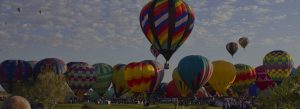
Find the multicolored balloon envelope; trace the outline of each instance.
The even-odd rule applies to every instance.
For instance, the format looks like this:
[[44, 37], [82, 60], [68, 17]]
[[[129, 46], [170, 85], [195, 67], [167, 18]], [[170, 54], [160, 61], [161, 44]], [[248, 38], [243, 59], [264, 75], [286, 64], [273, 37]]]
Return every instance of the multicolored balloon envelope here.
[[170, 59], [173, 54], [184, 42], [188, 37], [193, 29], [195, 16], [190, 7], [182, 0], [151, 0], [149, 3], [144, 6], [140, 13], [140, 25], [146, 37], [152, 45], [154, 47], [164, 56], [167, 62], [166, 61], [165, 67], [168, 68], [167, 63]]
[[63, 74], [67, 71], [67, 67], [65, 63], [63, 63], [65, 62], [61, 60], [56, 58], [47, 58], [45, 59], [44, 59], [38, 62], [35, 66], [33, 70], [33, 75], [34, 79], [37, 78], [38, 74], [45, 71], [50, 71], [55, 73], [56, 74]]
[[155, 73], [154, 77], [151, 78], [151, 82], [149, 90], [147, 90], [147, 93], [150, 98], [151, 94], [155, 93], [156, 89], [159, 88], [159, 84], [160, 85], [162, 80], [164, 76], [164, 69], [163, 65], [162, 65], [156, 61], [152, 60], [145, 60], [141, 62], [152, 65], [155, 71]]
[[175, 83], [175, 85], [180, 94], [181, 97], [187, 97], [191, 92], [191, 90], [189, 88], [184, 82], [181, 78], [178, 72], [178, 70], [179, 69], [175, 68], [172, 75], [173, 80]]
[[114, 66], [113, 69], [112, 78], [112, 82], [114, 89], [114, 90], [116, 97], [120, 97], [121, 96], [131, 90], [129, 88], [126, 81], [125, 80], [125, 76], [124, 76], [125, 74], [124, 73], [126, 65], [124, 64], [118, 64]]
[[98, 64], [94, 64], [93, 66], [95, 70], [95, 74], [97, 79], [95, 83], [93, 84], [92, 88], [97, 92], [99, 96], [101, 96], [106, 93], [107, 90], [111, 84], [112, 78], [112, 67], [110, 65], [103, 63], [96, 63]]
[[127, 83], [127, 84], [131, 90], [132, 91], [137, 93], [141, 93], [150, 90], [152, 80], [155, 78], [156, 71], [152, 64], [141, 62], [132, 62], [127, 65], [124, 72], [125, 74], [125, 80]]
[[212, 62], [213, 68], [213, 72], [211, 77], [208, 82], [213, 88], [215, 90], [220, 93], [224, 93], [232, 84], [234, 81], [236, 77], [236, 69], [232, 63], [222, 60], [217, 60], [219, 61], [214, 61]]
[[263, 65], [265, 66], [266, 72], [272, 80], [273, 80], [278, 84], [280, 84], [283, 79], [287, 78], [290, 74], [292, 70], [294, 62], [293, 64], [293, 61], [292, 56], [285, 51], [279, 50], [274, 50], [276, 51], [272, 51], [265, 55], [264, 59], [263, 60]]
[[249, 87], [249, 86], [255, 82], [256, 78], [256, 73], [254, 69], [249, 65], [243, 64], [237, 64], [235, 65], [234, 65], [237, 71], [237, 74], [235, 80], [233, 84], [233, 88], [239, 95], [244, 94]]
[[166, 97], [171, 98], [177, 98], [181, 96], [180, 93], [177, 88], [175, 84], [174, 80], [173, 80], [169, 82], [166, 88]]
[[29, 82], [32, 78], [32, 69], [30, 65], [30, 64], [25, 61], [21, 60], [5, 60], [7, 61], [3, 61], [0, 66], [0, 83], [5, 90], [9, 93], [12, 93], [17, 89], [23, 85]]
[[269, 77], [265, 71], [265, 67], [262, 65], [255, 68], [255, 69], [257, 76], [255, 83], [256, 85], [260, 90], [264, 90], [270, 87], [273, 87], [275, 84], [275, 82]]
[[151, 46], [150, 49], [150, 51], [155, 58], [157, 58], [159, 55], [160, 54], [158, 50], [153, 46]]
[[180, 77], [184, 82], [190, 89], [193, 93], [194, 94], [200, 87], [204, 86], [211, 76], [213, 71], [212, 67], [213, 67], [212, 65], [206, 57], [198, 55], [189, 55], [191, 56], [187, 56], [180, 60], [179, 64], [178, 65], [178, 72], [180, 76]]
[[66, 79], [68, 84], [71, 88], [75, 94], [79, 99], [80, 100], [84, 99], [83, 98], [84, 93], [88, 92], [88, 91], [96, 81], [96, 79], [97, 75], [96, 75], [94, 67], [84, 62], [73, 62], [66, 64], [68, 65], [68, 69], [66, 73], [65, 74]]

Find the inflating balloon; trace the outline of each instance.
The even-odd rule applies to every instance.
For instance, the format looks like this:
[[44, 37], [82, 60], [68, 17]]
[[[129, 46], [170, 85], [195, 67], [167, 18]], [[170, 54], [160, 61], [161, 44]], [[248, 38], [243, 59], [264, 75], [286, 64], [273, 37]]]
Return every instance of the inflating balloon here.
[[227, 51], [231, 54], [232, 58], [237, 51], [238, 49], [238, 44], [234, 42], [231, 42], [227, 44], [226, 47]]
[[19, 89], [16, 87], [19, 87], [30, 81], [32, 78], [32, 69], [30, 65], [30, 64], [25, 61], [21, 60], [5, 60], [7, 61], [3, 61], [0, 66], [0, 83], [5, 90], [9, 93], [12, 93], [16, 90], [14, 89]]
[[174, 80], [173, 80], [169, 82], [166, 88], [166, 97], [171, 98], [177, 98], [181, 96], [180, 93], [177, 88], [175, 84]]
[[236, 77], [236, 69], [232, 63], [222, 60], [217, 60], [219, 61], [214, 61], [212, 62], [213, 68], [213, 72], [211, 77], [208, 82], [213, 88], [215, 90], [220, 93], [224, 93], [232, 84], [234, 81]]
[[127, 84], [131, 90], [132, 91], [137, 93], [141, 93], [149, 90], [151, 85], [152, 80], [155, 76], [155, 69], [152, 64], [141, 62], [132, 62], [127, 65], [124, 72], [125, 74], [125, 80], [127, 83]]
[[48, 58], [44, 59], [38, 62], [35, 66], [33, 70], [33, 75], [34, 79], [37, 78], [38, 74], [43, 72], [46, 71], [50, 71], [56, 74], [62, 75], [63, 74], [67, 71], [67, 67], [65, 63], [63, 63], [65, 62], [61, 60], [56, 58]]
[[293, 61], [292, 56], [285, 51], [279, 50], [274, 50], [276, 51], [272, 51], [265, 55], [264, 59], [263, 60], [263, 64], [265, 67], [266, 71], [270, 78], [276, 82], [278, 84], [280, 84], [281, 83], [283, 79], [287, 78], [290, 74], [292, 70], [294, 62], [293, 64]]
[[125, 80], [124, 72], [125, 70], [126, 65], [124, 64], [118, 64], [114, 66], [113, 69], [112, 78], [112, 82], [114, 89], [114, 90], [116, 97], [120, 97], [121, 96], [129, 91], [130, 91], [130, 90]]
[[94, 67], [97, 80], [96, 81], [93, 85], [92, 88], [97, 92], [99, 96], [102, 96], [107, 90], [111, 84], [112, 78], [112, 67], [110, 65], [103, 63], [96, 63], [98, 64], [94, 64], [93, 67]]
[[162, 80], [164, 76], [164, 69], [163, 65], [162, 65], [156, 61], [150, 60], [145, 60], [141, 62], [144, 62], [142, 63], [150, 64], [152, 65], [155, 71], [155, 74], [153, 78], [151, 78], [151, 82], [149, 90], [148, 89], [147, 93], [149, 97], [154, 93], [155, 93], [156, 89], [159, 88], [159, 84], [160, 85]]
[[193, 94], [201, 87], [205, 85], [210, 78], [212, 74], [213, 70], [213, 67], [211, 63], [206, 57], [198, 55], [189, 55], [191, 56], [187, 56], [180, 60], [179, 64], [178, 65], [178, 72], [181, 78], [184, 82], [190, 89], [193, 93]]
[[193, 28], [195, 16], [190, 7], [182, 0], [153, 0], [144, 6], [140, 13], [140, 25], [146, 37], [152, 45], [153, 46], [159, 51], [159, 53], [163, 55], [166, 60], [165, 68], [168, 69], [168, 62], [173, 54], [184, 42], [189, 36]]
[[237, 73], [236, 77], [233, 84], [233, 89], [240, 95], [245, 93], [249, 86], [255, 82], [256, 78], [256, 73], [254, 69], [249, 65], [243, 64], [237, 64], [235, 65], [234, 65], [237, 71], [236, 73]]
[[191, 92], [191, 90], [189, 88], [184, 82], [181, 78], [178, 72], [177, 68], [175, 68], [172, 75], [173, 81], [175, 82], [176, 88], [177, 88], [179, 92], [181, 97], [187, 97]]
[[260, 90], [264, 90], [270, 87], [273, 87], [275, 84], [273, 80], [268, 76], [265, 70], [265, 67], [262, 65], [255, 68], [255, 69], [257, 76], [255, 83], [256, 85]]

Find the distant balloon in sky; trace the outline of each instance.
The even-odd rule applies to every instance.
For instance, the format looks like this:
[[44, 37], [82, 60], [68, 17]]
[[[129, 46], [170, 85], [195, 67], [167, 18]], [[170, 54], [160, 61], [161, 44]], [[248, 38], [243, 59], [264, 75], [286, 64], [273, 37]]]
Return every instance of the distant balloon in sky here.
[[140, 13], [140, 25], [146, 37], [152, 45], [153, 46], [159, 51], [159, 53], [163, 55], [166, 60], [165, 67], [167, 70], [168, 68], [168, 62], [173, 54], [184, 42], [189, 36], [193, 28], [195, 16], [191, 8], [182, 0], [151, 0], [153, 1], [149, 1], [149, 3], [144, 6]]
[[225, 93], [227, 89], [231, 86], [234, 81], [236, 77], [236, 69], [232, 63], [222, 60], [217, 60], [219, 61], [214, 61], [212, 62], [213, 68], [213, 72], [211, 77], [208, 82], [214, 89], [215, 90], [220, 93]]
[[279, 50], [274, 50], [265, 55], [264, 59], [263, 60], [263, 64], [265, 67], [266, 71], [269, 76], [273, 80], [278, 84], [280, 84], [281, 83], [283, 79], [287, 78], [290, 74], [292, 70], [294, 62], [293, 64], [293, 61], [292, 56], [285, 51]]
[[23, 8], [17, 8], [17, 11], [20, 13], [22, 9]]
[[158, 50], [153, 46], [151, 46], [150, 49], [151, 52], [154, 57], [157, 58], [159, 55], [160, 54]]
[[191, 56], [187, 56], [180, 60], [179, 64], [178, 65], [178, 72], [181, 78], [184, 82], [191, 90], [193, 93], [194, 95], [198, 89], [206, 84], [207, 82], [211, 77], [213, 71], [213, 67], [211, 63], [206, 57], [198, 55], [189, 55]]
[[238, 44], [234, 42], [229, 42], [231, 43], [227, 43], [226, 47], [227, 51], [231, 54], [232, 58], [237, 51], [238, 49]]
[[239, 42], [240, 45], [245, 49], [245, 48], [248, 44], [249, 43], [249, 39], [246, 37], [241, 37], [238, 42]]

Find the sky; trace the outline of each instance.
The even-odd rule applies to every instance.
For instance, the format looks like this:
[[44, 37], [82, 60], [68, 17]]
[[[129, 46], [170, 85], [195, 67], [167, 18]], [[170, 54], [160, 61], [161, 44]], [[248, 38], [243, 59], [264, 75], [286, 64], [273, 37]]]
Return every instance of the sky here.
[[[59, 58], [67, 63], [73, 61], [82, 61], [90, 64], [101, 63], [106, 63], [112, 65], [121, 63], [126, 64], [144, 60], [155, 59], [149, 51], [150, 44], [141, 30], [139, 22], [139, 16], [141, 8], [150, 0], [48, 0], [0, 0], [0, 62], [8, 59], [33, 60], [40, 60], [46, 58]], [[227, 60], [234, 64], [241, 63], [250, 65], [254, 67], [261, 65], [264, 56], [269, 52], [273, 50], [282, 50], [286, 51], [294, 57], [294, 67], [300, 65], [300, 34], [300, 7], [300, 0], [185, 0], [192, 8], [196, 15], [194, 28], [191, 34], [184, 44], [175, 52], [170, 61], [170, 69], [165, 71], [165, 76], [162, 82], [169, 82], [172, 78], [172, 72], [182, 58], [189, 55], [199, 55], [204, 56], [211, 61], [220, 60]], [[239, 37], [249, 37], [250, 43], [244, 51], [240, 46], [238, 51], [233, 58], [226, 50], [225, 45], [229, 42], [238, 42]], [[162, 64], [166, 61], [160, 55], [157, 60]], [[21, 8], [21, 13], [18, 12], [17, 8]], [[42, 11], [41, 15], [38, 10]]]

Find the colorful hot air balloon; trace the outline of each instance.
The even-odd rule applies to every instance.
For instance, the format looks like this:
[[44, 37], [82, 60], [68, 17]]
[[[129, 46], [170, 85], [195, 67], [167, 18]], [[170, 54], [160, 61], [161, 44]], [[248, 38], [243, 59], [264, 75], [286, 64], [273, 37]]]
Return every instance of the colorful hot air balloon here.
[[141, 93], [149, 90], [151, 85], [152, 80], [155, 76], [155, 69], [152, 64], [141, 62], [132, 62], [127, 65], [124, 72], [125, 74], [125, 80], [127, 83], [127, 84], [131, 90], [132, 91], [137, 93]]
[[146, 37], [149, 41], [159, 52], [161, 54], [165, 57], [166, 61], [165, 68], [168, 69], [168, 62], [173, 54], [184, 42], [188, 37], [193, 29], [195, 16], [190, 7], [182, 0], [153, 0], [146, 4], [141, 11], [140, 16], [140, 25]]
[[237, 72], [236, 77], [233, 84], [233, 89], [240, 95], [244, 93], [245, 93], [245, 92], [249, 86], [255, 82], [256, 78], [256, 73], [254, 69], [249, 65], [243, 64], [236, 64], [234, 65], [235, 67]]
[[112, 78], [112, 82], [114, 89], [114, 90], [116, 97], [120, 97], [121, 96], [129, 91], [130, 91], [130, 90], [125, 80], [124, 72], [125, 70], [126, 65], [124, 64], [118, 64], [114, 66], [113, 69]]
[[256, 67], [255, 69], [257, 76], [255, 83], [257, 87], [261, 90], [264, 90], [268, 88], [269, 87], [273, 87], [275, 83], [274, 82], [267, 74], [265, 71], [265, 69], [263, 65]]
[[68, 65], [68, 69], [66, 73], [65, 74], [66, 79], [68, 84], [71, 88], [75, 94], [79, 99], [81, 101], [83, 98], [85, 92], [86, 94], [91, 87], [92, 89], [92, 83], [93, 85], [96, 81], [96, 78], [95, 69], [90, 65], [84, 62], [73, 62], [66, 65]]
[[227, 44], [226, 47], [227, 51], [231, 54], [232, 58], [237, 51], [238, 49], [238, 44], [234, 42], [231, 42]]
[[187, 56], [180, 60], [179, 64], [178, 65], [178, 71], [181, 78], [184, 82], [191, 90], [193, 93], [194, 94], [200, 87], [204, 86], [211, 76], [213, 71], [212, 67], [213, 67], [209, 60], [203, 56], [197, 55], [189, 55], [191, 56]]
[[160, 54], [158, 50], [153, 46], [151, 46], [150, 49], [151, 52], [154, 57], [157, 58], [159, 55]]
[[265, 67], [266, 71], [270, 78], [276, 82], [278, 84], [280, 84], [283, 79], [288, 77], [290, 74], [292, 70], [293, 66], [293, 61], [292, 56], [285, 51], [279, 50], [274, 50], [276, 51], [272, 51], [265, 55], [265, 56], [263, 60], [263, 64]]
[[151, 82], [149, 90], [147, 92], [149, 97], [150, 96], [151, 96], [152, 93], [154, 93], [161, 83], [162, 80], [164, 76], [164, 69], [163, 65], [162, 65], [156, 61], [150, 60], [145, 60], [141, 62], [148, 64], [151, 64], [155, 70], [155, 74], [153, 78], [151, 78]]
[[176, 67], [173, 71], [172, 77], [174, 82], [175, 82], [175, 84], [179, 92], [181, 97], [187, 97], [191, 92], [191, 90], [189, 88], [184, 82], [181, 78], [178, 72], [177, 68]]
[[65, 63], [62, 60], [54, 58], [47, 58], [45, 59], [44, 59], [38, 62], [35, 66], [33, 70], [33, 75], [34, 79], [37, 78], [38, 74], [45, 71], [51, 71], [55, 73], [56, 74], [63, 74], [67, 71], [67, 67]]
[[171, 98], [177, 98], [181, 96], [180, 93], [177, 88], [175, 84], [174, 80], [173, 80], [169, 82], [166, 88], [166, 92], [165, 90], [166, 94], [166, 97]]
[[213, 68], [213, 72], [211, 77], [208, 82], [216, 91], [220, 93], [224, 93], [232, 84], [234, 81], [236, 77], [236, 69], [232, 63], [223, 60], [220, 60], [212, 62]]
[[238, 42], [239, 42], [240, 45], [245, 49], [246, 46], [248, 45], [249, 41], [247, 37], [241, 37]]
[[95, 83], [93, 84], [92, 88], [97, 92], [99, 96], [102, 96], [107, 90], [111, 84], [112, 78], [112, 67], [110, 65], [103, 63], [96, 63], [98, 64], [94, 64], [93, 66], [95, 70], [95, 74], [97, 79]]
[[26, 83], [28, 83], [32, 78], [32, 69], [30, 65], [30, 64], [25, 61], [21, 60], [5, 60], [7, 61], [3, 61], [0, 66], [0, 83], [5, 90], [9, 93], [13, 93], [14, 91]]

